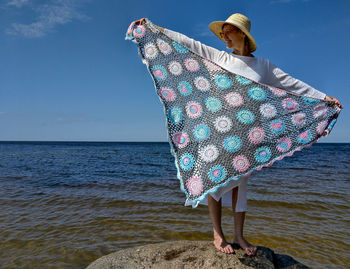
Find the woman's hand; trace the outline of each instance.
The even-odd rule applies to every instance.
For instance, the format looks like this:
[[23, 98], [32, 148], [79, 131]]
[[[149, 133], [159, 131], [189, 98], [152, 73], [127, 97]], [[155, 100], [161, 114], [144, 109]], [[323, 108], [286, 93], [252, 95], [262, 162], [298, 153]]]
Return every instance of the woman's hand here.
[[326, 95], [325, 100], [330, 101], [334, 101], [337, 106], [342, 109], [343, 107], [340, 103], [338, 99], [333, 97], [327, 96]]
[[134, 22], [136, 23], [134, 24], [142, 24], [145, 20], [145, 18], [143, 18]]
[[[145, 20], [145, 18], [143, 18], [134, 22], [136, 23], [134, 24], [142, 24]], [[156, 26], [162, 31], [164, 32], [164, 28], [159, 26], [155, 25]]]

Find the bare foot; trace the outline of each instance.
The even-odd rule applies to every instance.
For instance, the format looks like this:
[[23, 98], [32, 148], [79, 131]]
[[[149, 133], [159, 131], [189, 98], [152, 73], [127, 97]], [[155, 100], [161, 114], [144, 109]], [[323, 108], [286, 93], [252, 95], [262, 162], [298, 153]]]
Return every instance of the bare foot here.
[[243, 238], [238, 238], [234, 240], [233, 244], [236, 244], [240, 246], [245, 252], [248, 256], [253, 256], [255, 255], [257, 251], [257, 247], [251, 244], [242, 237]]
[[235, 252], [231, 245], [227, 243], [227, 241], [226, 240], [219, 237], [215, 237], [213, 243], [216, 248], [220, 251], [224, 253], [230, 254]]

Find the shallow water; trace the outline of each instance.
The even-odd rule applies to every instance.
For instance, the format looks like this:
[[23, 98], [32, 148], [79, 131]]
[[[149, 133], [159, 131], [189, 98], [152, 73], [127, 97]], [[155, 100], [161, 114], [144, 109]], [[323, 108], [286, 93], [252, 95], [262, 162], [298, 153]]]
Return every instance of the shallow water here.
[[[20, 143], [0, 142], [0, 262], [4, 268], [83, 268], [99, 257], [120, 249], [151, 243], [182, 239], [189, 240], [212, 240], [212, 228], [207, 207], [202, 204], [195, 209], [184, 207], [185, 195], [179, 188], [175, 167], [168, 143], [121, 143], [45, 142]], [[271, 248], [276, 252], [293, 256], [296, 260], [315, 268], [346, 268], [350, 263], [350, 198], [350, 144], [326, 144], [318, 143], [251, 175], [248, 181], [248, 210], [245, 223], [245, 237], [253, 243]], [[223, 208], [223, 228], [227, 239], [233, 240], [233, 215], [229, 208]]]

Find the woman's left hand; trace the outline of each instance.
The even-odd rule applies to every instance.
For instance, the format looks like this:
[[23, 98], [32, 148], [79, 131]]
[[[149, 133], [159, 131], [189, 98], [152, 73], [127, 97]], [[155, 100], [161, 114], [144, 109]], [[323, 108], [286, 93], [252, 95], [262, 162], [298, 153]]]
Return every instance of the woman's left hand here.
[[340, 103], [338, 99], [333, 97], [327, 96], [326, 95], [325, 100], [330, 101], [334, 101], [337, 106], [342, 109], [343, 107]]

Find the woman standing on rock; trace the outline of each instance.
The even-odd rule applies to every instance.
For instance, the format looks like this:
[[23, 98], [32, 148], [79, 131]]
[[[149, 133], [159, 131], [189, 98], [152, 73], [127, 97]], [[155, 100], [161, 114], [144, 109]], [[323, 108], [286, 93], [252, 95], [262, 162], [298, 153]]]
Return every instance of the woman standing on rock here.
[[[159, 27], [166, 35], [180, 44], [187, 47], [201, 56], [208, 59], [227, 70], [257, 82], [275, 87], [280, 88], [305, 96], [328, 100], [333, 100], [342, 109], [340, 102], [335, 98], [330, 97], [299, 80], [292, 77], [277, 67], [268, 60], [263, 58], [257, 58], [252, 54], [257, 48], [256, 43], [250, 32], [251, 24], [249, 19], [245, 16], [236, 12], [225, 21], [214, 21], [209, 26], [211, 31], [226, 44], [227, 49], [234, 49], [231, 53], [220, 51], [214, 48], [207, 46], [184, 35], [170, 30]], [[227, 253], [234, 253], [233, 246], [226, 241], [221, 225], [221, 212], [222, 206], [232, 206], [234, 217], [234, 244], [238, 244], [244, 250], [247, 255], [251, 256], [256, 254], [257, 248], [246, 240], [243, 235], [243, 231], [245, 216], [247, 209], [247, 200], [246, 189], [248, 176], [243, 176], [238, 180], [230, 181], [228, 185], [220, 188], [214, 193], [208, 194], [200, 204], [208, 205], [213, 226], [214, 238], [213, 242], [216, 248], [222, 252]], [[138, 22], [142, 23], [143, 19]]]

